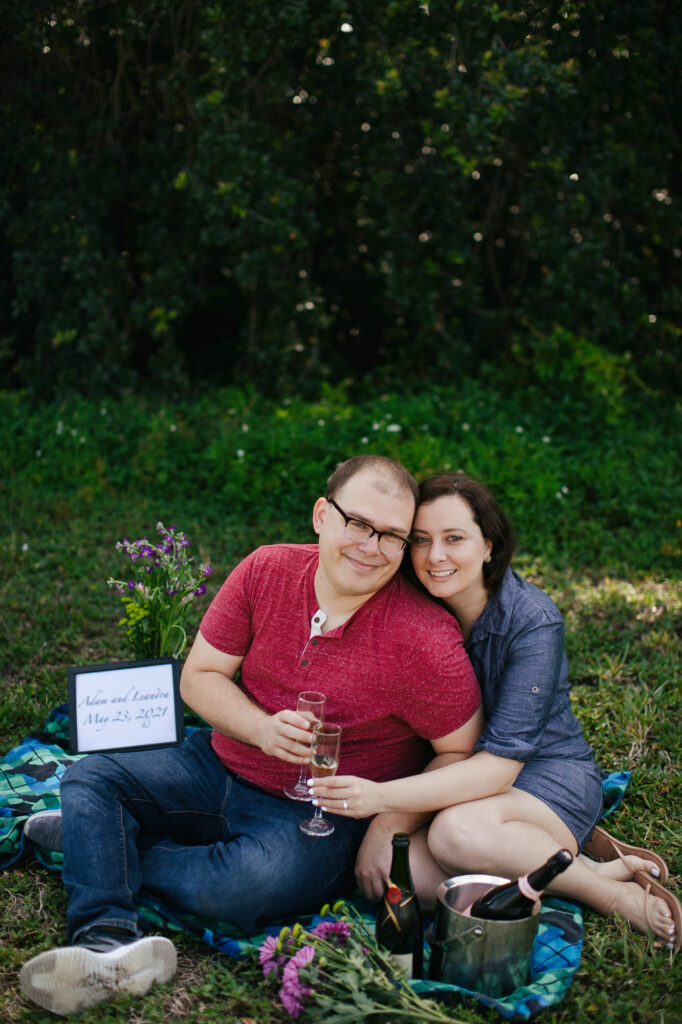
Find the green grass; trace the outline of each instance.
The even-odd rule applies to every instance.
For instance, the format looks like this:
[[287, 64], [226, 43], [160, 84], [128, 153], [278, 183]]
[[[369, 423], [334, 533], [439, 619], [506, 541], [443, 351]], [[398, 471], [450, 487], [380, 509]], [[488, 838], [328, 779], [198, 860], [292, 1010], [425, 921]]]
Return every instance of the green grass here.
[[[337, 461], [350, 454], [371, 450], [399, 457], [419, 477], [442, 468], [464, 468], [489, 482], [514, 520], [520, 542], [515, 566], [553, 595], [565, 616], [575, 707], [602, 768], [629, 770], [634, 774], [625, 799], [611, 824], [623, 838], [653, 845], [670, 861], [672, 889], [680, 889], [680, 714], [682, 514], [682, 411], [651, 396], [551, 390], [551, 384], [517, 386], [461, 381], [455, 386], [403, 395], [351, 396], [342, 388], [326, 391], [316, 403], [278, 403], [237, 391], [214, 392], [178, 403], [129, 396], [115, 401], [34, 407], [21, 395], [0, 393], [0, 580], [1, 672], [0, 742], [6, 750], [42, 723], [51, 709], [66, 699], [66, 667], [127, 657], [117, 596], [104, 582], [122, 566], [113, 544], [120, 538], [153, 534], [157, 519], [187, 532], [194, 552], [215, 567], [208, 594], [197, 602], [199, 614], [233, 564], [259, 542], [313, 540], [309, 511]], [[578, 1021], [674, 1023], [681, 964], [621, 923], [587, 913], [582, 964], [561, 1006], [542, 1015], [547, 1024]], [[288, 1018], [253, 963], [235, 963], [185, 935], [176, 938], [181, 966], [174, 982], [143, 1000], [119, 999], [80, 1016], [82, 1024], [144, 1024], [157, 1021], [277, 1022]], [[25, 959], [64, 941], [64, 895], [59, 877], [30, 862], [3, 873], [0, 907], [0, 1017], [11, 1023], [55, 1020], [29, 1005], [18, 990], [17, 973]], [[477, 1023], [495, 1018], [468, 1010], [464, 1017]]]

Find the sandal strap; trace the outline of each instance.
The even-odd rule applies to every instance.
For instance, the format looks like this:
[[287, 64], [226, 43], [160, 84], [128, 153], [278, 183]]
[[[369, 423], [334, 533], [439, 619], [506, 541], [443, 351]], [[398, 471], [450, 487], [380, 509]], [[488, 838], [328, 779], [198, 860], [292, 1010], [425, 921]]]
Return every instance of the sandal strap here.
[[648, 880], [644, 890], [644, 913], [648, 931], [653, 935], [653, 928], [649, 912], [651, 886]]
[[657, 880], [649, 878], [645, 872], [639, 870], [635, 875], [634, 881], [645, 891], [645, 918], [649, 930], [653, 933], [648, 912], [648, 903], [649, 897], [661, 899], [666, 905], [670, 913], [670, 923], [674, 925], [674, 938], [662, 937], [658, 940], [664, 943], [675, 951], [679, 951], [682, 946], [682, 906], [676, 896], [668, 890]]

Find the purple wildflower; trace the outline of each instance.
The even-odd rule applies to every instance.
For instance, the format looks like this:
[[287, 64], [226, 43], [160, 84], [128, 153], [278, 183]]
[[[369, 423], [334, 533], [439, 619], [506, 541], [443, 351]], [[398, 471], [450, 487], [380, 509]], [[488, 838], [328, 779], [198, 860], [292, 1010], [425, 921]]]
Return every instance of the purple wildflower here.
[[201, 569], [202, 573], [207, 577], [211, 575], [212, 573], [212, 569], [210, 565], [205, 565], [201, 567]]
[[294, 995], [289, 990], [282, 987], [279, 994], [281, 1002], [285, 1009], [291, 1017], [297, 1018], [304, 1008], [304, 1004], [298, 1001]]
[[195, 596], [203, 595], [206, 591], [206, 585], [202, 584], [198, 586], [194, 592]]
[[277, 954], [278, 937], [272, 935], [267, 937], [265, 941], [261, 946], [258, 954], [260, 963], [263, 969], [263, 973], [266, 978], [270, 972], [277, 972], [279, 968], [286, 958], [283, 954]]
[[305, 966], [311, 962], [316, 954], [313, 946], [302, 946], [285, 965], [282, 974], [282, 985], [279, 996], [283, 1006], [292, 1017], [298, 1017], [304, 1008], [305, 1001], [312, 992], [312, 987], [303, 984], [299, 978], [299, 968]]
[[312, 934], [319, 937], [324, 940], [330, 941], [334, 938], [339, 938], [341, 946], [345, 946], [350, 936], [350, 925], [344, 921], [322, 921], [312, 929]]
[[135, 589], [136, 585], [135, 581], [133, 580], [129, 580], [127, 586], [131, 589]]

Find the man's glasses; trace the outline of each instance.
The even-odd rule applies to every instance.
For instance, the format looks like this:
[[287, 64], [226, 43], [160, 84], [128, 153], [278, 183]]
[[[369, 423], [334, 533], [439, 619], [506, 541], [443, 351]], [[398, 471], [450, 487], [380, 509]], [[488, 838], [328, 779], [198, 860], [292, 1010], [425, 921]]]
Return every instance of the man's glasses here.
[[332, 498], [327, 498], [328, 502], [337, 510], [344, 520], [345, 526], [344, 532], [348, 538], [359, 542], [369, 540], [372, 536], [377, 535], [379, 550], [387, 556], [396, 556], [403, 552], [408, 542], [405, 538], [391, 532], [379, 531], [364, 521], [348, 516]]

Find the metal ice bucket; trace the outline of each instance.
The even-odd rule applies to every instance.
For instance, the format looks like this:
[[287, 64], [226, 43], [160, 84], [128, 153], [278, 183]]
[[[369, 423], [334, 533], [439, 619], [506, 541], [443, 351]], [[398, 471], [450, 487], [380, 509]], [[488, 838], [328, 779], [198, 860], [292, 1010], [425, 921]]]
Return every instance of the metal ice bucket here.
[[493, 886], [506, 882], [506, 878], [480, 874], [456, 876], [441, 883], [437, 892], [437, 908], [433, 924], [426, 935], [431, 948], [429, 978], [495, 997], [507, 995], [528, 982], [530, 977], [530, 955], [539, 922], [538, 915], [515, 921], [498, 921], [475, 918], [461, 913], [476, 899]]

